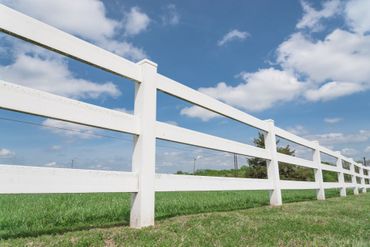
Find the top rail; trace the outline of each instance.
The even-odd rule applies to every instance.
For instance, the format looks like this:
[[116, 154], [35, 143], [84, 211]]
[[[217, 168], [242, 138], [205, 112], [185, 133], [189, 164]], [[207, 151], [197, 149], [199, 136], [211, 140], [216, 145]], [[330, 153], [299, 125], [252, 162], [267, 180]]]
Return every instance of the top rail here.
[[119, 56], [105, 50], [85, 41], [35, 19], [0, 4], [0, 31], [7, 33], [11, 35], [46, 48], [56, 52], [102, 69], [136, 81], [141, 82], [142, 80], [140, 67], [136, 64]]

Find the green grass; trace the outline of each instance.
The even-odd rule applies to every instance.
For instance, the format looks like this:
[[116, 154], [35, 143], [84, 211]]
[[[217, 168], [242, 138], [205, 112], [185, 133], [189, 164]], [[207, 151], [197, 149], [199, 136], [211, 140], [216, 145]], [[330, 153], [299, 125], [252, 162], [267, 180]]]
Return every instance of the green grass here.
[[[53, 234], [99, 227], [109, 227], [128, 224], [130, 207], [130, 193], [98, 193], [96, 194], [59, 194], [49, 195], [45, 194], [41, 195], [4, 195], [0, 196], [0, 239], [34, 236], [45, 234]], [[156, 193], [156, 219], [163, 219], [175, 216], [218, 211], [228, 211], [263, 206], [269, 204], [268, 192], [264, 191], [230, 191], [226, 192], [178, 192]], [[289, 202], [311, 200], [315, 199], [315, 191], [307, 190], [305, 191], [283, 191], [283, 202]], [[327, 197], [338, 195], [338, 190], [327, 190]]]
[[[72, 231], [61, 234], [43, 235], [34, 237], [12, 238], [0, 241], [0, 246], [370, 246], [370, 193], [356, 196], [352, 195], [345, 198], [334, 197], [324, 201], [308, 201], [285, 204], [281, 207], [271, 207], [267, 206], [226, 212], [203, 213], [167, 218], [171, 214], [188, 214], [196, 202], [188, 203], [194, 199], [201, 199], [200, 204], [204, 205], [205, 201], [208, 206], [194, 208], [194, 213], [203, 211], [228, 209], [237, 209], [241, 204], [235, 206], [226, 203], [221, 206], [209, 202], [209, 199], [219, 200], [231, 199], [237, 196], [246, 202], [253, 201], [246, 207], [253, 207], [254, 203], [267, 204], [259, 197], [258, 192], [249, 193], [243, 192], [233, 192], [207, 193], [162, 193], [158, 195], [158, 204], [162, 203], [163, 207], [157, 210], [157, 217], [163, 217], [157, 220], [155, 227], [150, 227], [139, 230], [121, 226]], [[90, 196], [94, 199], [101, 199], [105, 197], [111, 200], [118, 197], [122, 200], [117, 194], [106, 194], [102, 195], [84, 195], [73, 201], [75, 203]], [[312, 198], [312, 191], [297, 193], [305, 196], [301, 196], [300, 199], [307, 200]], [[298, 194], [289, 192], [284, 194], [285, 200], [291, 200]], [[183, 199], [176, 204], [172, 203], [177, 194]], [[168, 214], [164, 212], [172, 205], [177, 209]], [[97, 212], [89, 211], [93, 219], [97, 216]], [[64, 195], [53, 195], [51, 201], [55, 201], [54, 197], [66, 196]], [[68, 218], [70, 224], [74, 224], [72, 218]], [[104, 211], [104, 207], [100, 203], [100, 210]], [[32, 212], [28, 216], [35, 220]], [[14, 204], [13, 212], [18, 212]], [[10, 199], [1, 198], [2, 202]], [[29, 197], [27, 201], [36, 199]], [[24, 219], [30, 223], [32, 219]]]

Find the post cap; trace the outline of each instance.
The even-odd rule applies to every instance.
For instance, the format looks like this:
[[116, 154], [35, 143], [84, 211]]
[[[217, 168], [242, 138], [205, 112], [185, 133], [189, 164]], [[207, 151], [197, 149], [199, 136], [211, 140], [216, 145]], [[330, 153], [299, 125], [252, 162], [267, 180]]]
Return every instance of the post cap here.
[[136, 63], [139, 65], [142, 65], [147, 64], [152, 66], [156, 68], [158, 67], [158, 64], [148, 59], [144, 59]]

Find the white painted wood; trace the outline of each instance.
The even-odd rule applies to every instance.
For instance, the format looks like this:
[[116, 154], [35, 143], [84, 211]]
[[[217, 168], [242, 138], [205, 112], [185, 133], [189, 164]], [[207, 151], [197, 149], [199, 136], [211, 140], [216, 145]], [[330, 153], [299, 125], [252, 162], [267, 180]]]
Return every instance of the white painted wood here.
[[288, 190], [292, 190], [309, 189], [317, 189], [319, 188], [319, 184], [317, 182], [301, 181], [282, 180], [281, 180], [280, 179], [281, 189]]
[[340, 154], [338, 151], [338, 158], [336, 163], [337, 167], [339, 170], [338, 177], [338, 181], [340, 185], [341, 183], [340, 192], [340, 196], [343, 197], [347, 196], [345, 184], [344, 174], [343, 171], [344, 171], [343, 166], [343, 162], [341, 158], [340, 159]]
[[350, 163], [351, 176], [352, 184], [354, 185], [353, 190], [354, 195], [358, 195], [359, 193], [359, 189], [357, 183], [356, 175], [353, 160], [351, 164]]
[[277, 154], [276, 138], [275, 131], [274, 121], [272, 120], [266, 120], [266, 122], [268, 126], [268, 131], [265, 135], [264, 137], [265, 145], [265, 149], [270, 151], [271, 159], [267, 161], [267, 169], [268, 179], [272, 182], [273, 186], [273, 188], [270, 192], [270, 205], [277, 206], [283, 205], [282, 204], [282, 200], [281, 187], [279, 170], [279, 166]]
[[323, 178], [322, 171], [321, 167], [322, 167], [320, 148], [319, 142], [318, 141], [314, 141], [313, 143], [315, 146], [313, 157], [313, 162], [317, 165], [317, 169], [314, 169], [315, 180], [317, 184], [318, 182], [319, 187], [317, 190], [317, 199], [320, 200], [325, 200], [325, 192]]
[[321, 164], [321, 169], [324, 170], [329, 171], [336, 172], [338, 173], [342, 171], [342, 169], [337, 166], [333, 166], [325, 164]]
[[173, 80], [162, 75], [159, 74], [157, 75], [158, 87], [159, 90], [176, 97], [200, 106], [202, 107], [243, 123], [257, 128], [263, 130], [267, 131], [267, 126], [265, 122], [250, 115], [233, 107], [221, 102], [198, 91], [181, 84]]
[[231, 190], [235, 191], [240, 190], [273, 190], [272, 182], [267, 179], [260, 179], [238, 178], [213, 177], [203, 176], [179, 175], [165, 174], [156, 174], [156, 191], [222, 191]]
[[0, 80], [0, 108], [22, 112], [50, 118], [57, 119], [80, 124], [128, 133], [137, 134], [138, 132], [138, 124], [136, 118], [132, 115], [117, 111], [101, 107], [49, 93], [34, 89], [6, 82]]
[[[16, 37], [113, 73], [136, 81], [135, 110], [133, 115], [104, 108], [6, 82], [0, 80], [0, 108], [106, 129], [135, 134], [132, 172], [119, 172], [37, 167], [0, 165], [0, 193], [68, 193], [109, 192], [133, 192], [130, 226], [138, 228], [154, 224], [155, 191], [206, 191], [229, 190], [270, 190], [270, 205], [282, 205], [281, 189], [316, 189], [319, 201], [325, 199], [325, 188], [341, 188], [341, 196], [346, 196], [346, 188], [352, 188], [357, 195], [360, 187], [363, 193], [370, 185], [365, 184], [364, 169], [369, 172], [366, 178], [370, 178], [370, 168], [356, 163], [351, 159], [329, 149], [279, 128], [275, 127], [272, 120], [264, 121], [208, 96], [157, 73], [157, 65], [149, 60], [144, 60], [136, 64], [98, 47], [0, 4], [0, 30]], [[222, 151], [266, 159], [267, 163], [268, 179], [221, 178], [162, 174], [155, 174], [155, 144], [156, 138]], [[156, 121], [156, 89], [232, 119], [268, 132], [265, 135], [266, 150], [245, 144]], [[295, 181], [280, 181], [278, 161], [315, 169], [315, 182]], [[276, 144], [276, 136], [315, 150], [313, 161], [277, 153]], [[339, 173], [338, 183], [323, 183], [322, 169]], [[320, 151], [338, 159], [336, 167], [321, 164]], [[352, 164], [349, 171], [342, 168], [342, 159]], [[345, 183], [343, 174], [350, 174], [352, 178], [351, 183]], [[355, 173], [354, 166], [360, 167], [360, 174]], [[361, 178], [361, 184], [357, 184], [356, 176]]]
[[278, 160], [281, 162], [283, 162], [299, 166], [310, 168], [317, 169], [318, 166], [312, 161], [300, 158], [293, 156], [288, 155], [281, 153], [278, 152], [277, 155]]
[[361, 183], [361, 191], [362, 193], [366, 193], [367, 192], [365, 184], [365, 179], [363, 169], [362, 167], [358, 168], [360, 169]]
[[156, 119], [156, 81], [157, 65], [149, 60], [144, 60], [138, 63], [141, 66], [143, 75], [143, 80], [141, 84], [136, 84], [135, 101], [135, 106], [134, 113], [140, 120], [140, 134], [135, 137], [132, 164], [132, 171], [138, 173], [138, 183], [139, 189], [138, 193], [134, 193], [132, 199], [132, 203], [130, 219], [130, 227], [139, 228], [147, 226], [154, 225], [155, 203], [155, 163], [156, 141], [155, 127]]
[[338, 188], [342, 188], [343, 185], [339, 183], [333, 182], [324, 182], [324, 183], [323, 185], [325, 189]]
[[131, 172], [105, 171], [58, 168], [37, 167], [6, 165], [0, 165], [0, 194], [27, 193], [81, 193], [104, 192], [134, 192], [138, 190], [137, 181], [137, 175]]
[[73, 58], [92, 65], [133, 80], [138, 81], [142, 81], [140, 67], [136, 64], [94, 45], [37, 20], [31, 17], [25, 15], [12, 9], [0, 4], [0, 31], [7, 33], [14, 36], [44, 47], [48, 49]]
[[172, 125], [167, 123], [157, 122], [156, 125], [156, 136], [160, 139], [186, 144], [202, 147], [215, 150], [234, 153], [249, 156], [257, 157], [265, 159], [270, 159], [270, 155], [268, 151], [264, 149], [256, 147], [246, 144], [214, 136]]

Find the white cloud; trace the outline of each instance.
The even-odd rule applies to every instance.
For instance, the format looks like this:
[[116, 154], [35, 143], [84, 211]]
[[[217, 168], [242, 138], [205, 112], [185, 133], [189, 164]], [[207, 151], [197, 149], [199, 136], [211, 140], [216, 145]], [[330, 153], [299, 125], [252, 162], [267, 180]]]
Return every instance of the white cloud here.
[[180, 20], [180, 16], [178, 12], [177, 11], [176, 7], [174, 4], [170, 4], [165, 7], [165, 14], [161, 17], [163, 25], [171, 25], [173, 26], [179, 24]]
[[58, 120], [51, 119], [47, 119], [42, 122], [43, 128], [44, 128], [52, 132], [52, 133], [64, 136], [71, 138], [75, 138], [88, 139], [97, 138], [99, 137], [95, 134], [97, 130], [91, 127], [72, 123], [67, 122]]
[[329, 82], [318, 88], [307, 90], [305, 93], [305, 97], [310, 101], [327, 101], [332, 100], [339, 97], [344, 96], [350, 95], [354, 93], [360, 92], [366, 90], [369, 86], [361, 84], [346, 82]]
[[312, 30], [313, 31], [318, 31], [322, 29], [322, 26], [320, 25], [320, 21], [325, 18], [329, 18], [334, 16], [339, 13], [341, 7], [341, 3], [340, 0], [333, 0], [325, 1], [322, 6], [322, 10], [316, 10], [313, 8], [311, 6], [307, 1], [302, 0], [301, 3], [304, 13], [303, 17], [301, 19], [297, 24], [296, 27], [299, 29], [308, 28]]
[[365, 148], [365, 153], [370, 153], [370, 146], [369, 146]]
[[296, 126], [288, 128], [287, 127], [287, 131], [288, 131], [296, 135], [301, 136], [306, 135], [308, 132], [304, 126], [300, 125], [296, 125]]
[[[302, 83], [298, 81], [294, 76], [284, 71], [268, 68], [270, 69], [262, 69], [254, 73], [241, 72], [240, 76], [245, 82], [235, 86], [230, 86], [223, 82], [219, 83], [215, 87], [205, 88], [200, 88], [199, 91], [233, 106], [249, 111], [261, 111], [269, 108], [276, 104], [292, 100], [294, 98], [299, 94], [303, 87]], [[215, 116], [207, 114], [194, 106], [190, 108], [185, 108], [188, 116], [198, 116], [205, 121]]]
[[370, 17], [369, 13], [370, 5], [370, 1], [368, 0], [351, 0], [353, 1], [348, 1], [345, 7], [345, 12], [347, 20], [347, 22], [352, 29], [353, 30], [360, 33], [365, 33], [370, 31]]
[[217, 42], [218, 46], [222, 46], [229, 42], [239, 40], [244, 40], [250, 36], [250, 35], [248, 32], [240, 31], [236, 29], [234, 29], [224, 35], [222, 39]]
[[11, 157], [15, 155], [15, 153], [8, 149], [4, 148], [0, 148], [0, 158], [6, 158]]
[[193, 118], [198, 118], [205, 122], [209, 120], [221, 116], [218, 114], [201, 107], [197, 106], [192, 106], [190, 107], [186, 107], [181, 110], [180, 113], [182, 115]]
[[147, 57], [147, 55], [145, 51], [141, 48], [135, 47], [132, 43], [123, 41], [110, 40], [108, 39], [109, 40], [104, 40], [99, 43], [102, 47], [110, 51], [127, 59], [134, 61], [138, 61], [143, 59]]
[[358, 132], [352, 133], [347, 133], [335, 132], [312, 135], [308, 135], [304, 137], [311, 140], [318, 140], [322, 145], [326, 146], [330, 146], [344, 144], [357, 143], [361, 143], [366, 142], [370, 140], [370, 130], [359, 130]]
[[119, 22], [107, 17], [104, 3], [100, 1], [88, 0], [68, 1], [68, 3], [63, 0], [7, 0], [3, 1], [0, 1], [17, 10], [65, 31], [72, 34], [77, 35], [93, 40], [100, 40], [104, 38], [108, 38], [113, 36], [116, 28], [118, 28]]
[[134, 114], [134, 111], [132, 110], [127, 109], [123, 107], [121, 108], [114, 108], [114, 110], [129, 114]]
[[143, 12], [137, 7], [132, 7], [128, 13], [126, 13], [125, 19], [123, 24], [125, 30], [125, 34], [131, 36], [136, 35], [146, 30], [150, 22], [150, 18]]
[[343, 148], [341, 151], [342, 154], [346, 156], [352, 157], [357, 155], [359, 153], [356, 149], [350, 148]]
[[286, 41], [281, 44], [277, 50], [277, 61], [287, 70], [292, 70], [309, 77], [309, 79], [317, 83], [321, 83], [330, 80], [340, 82], [351, 82], [362, 83], [370, 81], [370, 58], [370, 36], [365, 36], [348, 32], [340, 29], [336, 29], [323, 40], [314, 41], [306, 37], [301, 33], [295, 33]]
[[53, 151], [57, 151], [62, 149], [63, 148], [59, 145], [53, 145], [53, 147], [52, 145], [50, 149]]
[[131, 34], [134, 30], [143, 31], [143, 16], [147, 16], [136, 8], [132, 8], [130, 12], [126, 13], [124, 25], [119, 21], [107, 17], [106, 11], [103, 1], [87, 0], [69, 1], [67, 5], [64, 0], [55, 0], [51, 1], [47, 0], [0, 0], [0, 3], [3, 3], [19, 11], [74, 35], [87, 39], [108, 50], [133, 61], [137, 61], [147, 57], [143, 49], [139, 48], [128, 42], [116, 39], [122, 30], [122, 26], [128, 29], [124, 31]]
[[77, 98], [98, 98], [99, 96], [106, 95], [113, 97], [119, 96], [120, 92], [116, 86], [110, 82], [99, 84], [78, 78], [69, 70], [68, 65], [65, 60], [60, 58], [39, 56], [41, 54], [17, 54], [13, 63], [5, 66], [0, 66], [0, 71], [2, 78], [7, 81], [42, 90], [68, 97]]
[[340, 118], [325, 118], [324, 121], [325, 123], [332, 124], [338, 123], [343, 120]]

